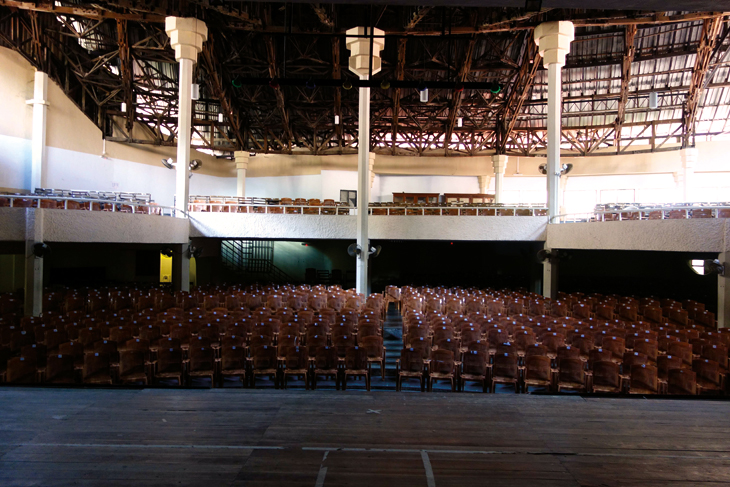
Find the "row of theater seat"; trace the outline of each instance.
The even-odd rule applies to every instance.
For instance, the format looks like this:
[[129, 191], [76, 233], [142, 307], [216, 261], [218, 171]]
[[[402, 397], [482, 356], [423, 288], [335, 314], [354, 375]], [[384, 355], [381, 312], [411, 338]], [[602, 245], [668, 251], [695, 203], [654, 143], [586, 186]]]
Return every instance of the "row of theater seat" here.
[[[448, 349], [451, 357], [461, 357], [461, 363], [453, 363], [438, 356], [436, 369], [445, 377], [453, 377], [458, 385], [459, 377], [483, 381], [485, 390], [499, 383], [513, 384], [517, 390], [537, 385], [557, 390], [576, 389], [581, 391], [651, 393], [725, 393], [730, 336], [702, 323], [705, 319], [714, 325], [714, 316], [709, 316], [700, 303], [688, 301], [684, 303], [691, 310], [697, 323], [692, 322], [680, 303], [673, 301], [639, 300], [617, 296], [562, 295], [559, 301], [550, 301], [530, 293], [485, 292], [478, 290], [406, 287], [401, 289], [388, 288], [385, 293], [397, 296], [402, 304], [404, 344], [421, 362], [403, 367], [410, 374], [425, 374], [434, 354]], [[639, 309], [656, 321], [644, 321]], [[676, 369], [684, 372], [672, 372], [672, 388], [669, 383], [669, 372]], [[637, 321], [625, 322], [626, 314]], [[621, 312], [631, 307], [631, 313]], [[569, 313], [569, 303], [574, 311]]]
[[[469, 289], [387, 288], [383, 295], [361, 296], [337, 287], [286, 286], [262, 288], [209, 288], [172, 296], [163, 292], [126, 289], [84, 290], [48, 293], [43, 318], [20, 318], [18, 299], [11, 296], [0, 299], [2, 343], [9, 357], [20, 358], [24, 346], [46, 347], [34, 360], [40, 379], [55, 376], [46, 370], [44, 378], [38, 363], [57, 353], [61, 346], [72, 348], [77, 371], [83, 370], [85, 355], [92, 353], [109, 354], [122, 379], [121, 354], [131, 351], [149, 354], [144, 359], [148, 379], [153, 379], [159, 350], [180, 350], [183, 370], [187, 377], [201, 371], [186, 364], [193, 359], [193, 350], [209, 350], [214, 359], [213, 375], [224, 376], [223, 349], [244, 359], [244, 368], [234, 368], [254, 375], [257, 349], [274, 346], [277, 355], [276, 382], [281, 382], [289, 347], [305, 348], [311, 366], [319, 350], [328, 346], [339, 356], [337, 370], [344, 370], [349, 348], [364, 349], [369, 367], [377, 363], [383, 375], [385, 351], [382, 340], [382, 320], [387, 303], [394, 302], [404, 313], [404, 349], [397, 364], [398, 380], [417, 373], [423, 383], [449, 378], [453, 389], [474, 377], [483, 377], [488, 388], [505, 379], [528, 388], [536, 373], [555, 388], [564, 389], [571, 359], [583, 363], [582, 390], [591, 390], [596, 384], [592, 363], [607, 361], [619, 366], [620, 390], [640, 390], [638, 377], [630, 388], [633, 366], [641, 366], [641, 371], [657, 369], [659, 385], [645, 389], [660, 392], [668, 389], [668, 372], [679, 359], [683, 370], [696, 372], [699, 392], [724, 391], [729, 336], [696, 322], [677, 323], [668, 318], [677, 310], [692, 309], [695, 317], [706, 312], [700, 303], [630, 299], [613, 296], [562, 295], [560, 301], [550, 301], [529, 293]], [[608, 308], [615, 310], [630, 306], [634, 301], [638, 310], [660, 309], [659, 323], [643, 320], [633, 321], [597, 319], [596, 312]], [[550, 362], [549, 378], [528, 363], [532, 356], [546, 357]], [[512, 359], [516, 359], [517, 375], [504, 373]], [[591, 359], [598, 352], [611, 354], [609, 360]], [[555, 312], [551, 315], [537, 314], [548, 309]], [[96, 347], [102, 341], [115, 344]], [[509, 314], [512, 309], [528, 313]]]

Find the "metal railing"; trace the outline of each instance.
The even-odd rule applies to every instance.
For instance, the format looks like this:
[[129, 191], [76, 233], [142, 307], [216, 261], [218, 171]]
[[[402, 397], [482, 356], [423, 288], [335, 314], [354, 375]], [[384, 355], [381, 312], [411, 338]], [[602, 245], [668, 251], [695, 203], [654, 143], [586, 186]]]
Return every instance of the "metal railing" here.
[[[277, 214], [332, 215], [356, 215], [356, 208], [343, 203], [331, 201], [319, 204], [299, 203], [283, 203], [278, 199], [255, 198], [215, 197], [192, 196], [188, 208], [190, 213], [203, 212]], [[427, 215], [444, 216], [547, 216], [547, 207], [534, 205], [506, 205], [484, 204], [453, 203], [437, 205], [410, 205], [386, 203], [371, 203], [368, 210], [370, 215], [377, 216], [423, 216]]]
[[616, 209], [595, 210], [591, 212], [558, 215], [559, 223], [593, 222], [616, 221], [661, 220], [690, 219], [730, 218], [730, 204], [679, 204], [678, 205], [646, 206], [625, 207]]
[[120, 201], [94, 198], [62, 197], [58, 196], [19, 194], [0, 194], [0, 207], [25, 208], [57, 209], [73, 211], [99, 211], [168, 216], [176, 216], [176, 212], [181, 212], [187, 217], [187, 212], [170, 207], [157, 205], [151, 202], [137, 202], [125, 200]]

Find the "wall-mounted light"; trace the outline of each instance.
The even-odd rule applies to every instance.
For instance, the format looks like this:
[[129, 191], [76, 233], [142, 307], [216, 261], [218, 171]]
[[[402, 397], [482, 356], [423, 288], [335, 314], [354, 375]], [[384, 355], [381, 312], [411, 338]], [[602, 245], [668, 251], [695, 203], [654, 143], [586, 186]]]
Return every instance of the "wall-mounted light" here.
[[703, 275], [717, 275], [724, 276], [725, 274], [726, 263], [722, 263], [716, 259], [692, 259], [689, 263], [691, 268], [696, 274]]
[[191, 87], [191, 99], [196, 101], [199, 100], [200, 96], [199, 85], [195, 83], [193, 83]]
[[463, 128], [463, 119], [462, 117], [458, 117], [457, 120], [457, 127], [461, 128], [462, 126]]
[[424, 88], [424, 89], [420, 91], [420, 101], [424, 103], [426, 103], [429, 101], [428, 88]]
[[339, 125], [340, 123], [340, 119], [339, 115], [334, 115], [334, 123], [335, 125]]
[[127, 109], [127, 105], [126, 102], [122, 102], [120, 108], [121, 112], [126, 113]]
[[218, 121], [219, 123], [223, 123], [224, 121], [224, 117], [223, 113], [219, 113], [218, 116]]

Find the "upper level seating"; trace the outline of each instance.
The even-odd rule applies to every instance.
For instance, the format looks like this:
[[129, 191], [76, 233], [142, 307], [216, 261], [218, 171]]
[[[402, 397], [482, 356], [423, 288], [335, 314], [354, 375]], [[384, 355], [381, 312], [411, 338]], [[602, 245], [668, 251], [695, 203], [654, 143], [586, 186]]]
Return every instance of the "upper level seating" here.
[[[704, 203], [697, 203], [640, 204], [636, 203], [598, 204], [594, 210], [594, 214], [586, 218], [591, 221], [612, 221], [635, 220], [688, 219], [730, 218], [730, 202]], [[568, 216], [565, 221], [576, 221], [572, 217]]]
[[[191, 196], [189, 202], [189, 212], [196, 212], [265, 213], [270, 214], [306, 214], [329, 215], [350, 215], [353, 208], [348, 204], [331, 199], [275, 198], [213, 196]], [[435, 215], [446, 216], [547, 216], [547, 210], [541, 205], [524, 205], [510, 206], [487, 203], [465, 203], [457, 202], [430, 204], [382, 203], [374, 202], [369, 204], [371, 215], [380, 216], [392, 215], [397, 216]]]
[[33, 194], [11, 193], [0, 193], [0, 207], [10, 207], [56, 209], [119, 212], [125, 213], [162, 214], [162, 210], [152, 199], [149, 193], [108, 192], [96, 191], [85, 191], [37, 188]]

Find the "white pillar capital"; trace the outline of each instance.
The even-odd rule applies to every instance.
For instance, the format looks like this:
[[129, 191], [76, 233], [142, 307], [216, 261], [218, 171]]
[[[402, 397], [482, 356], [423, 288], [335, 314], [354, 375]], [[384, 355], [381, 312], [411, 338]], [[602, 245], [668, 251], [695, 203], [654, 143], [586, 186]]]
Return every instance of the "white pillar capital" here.
[[248, 166], [249, 162], [250, 156], [249, 152], [245, 151], [234, 151], [234, 161], [236, 165], [236, 169], [241, 169], [246, 170]]
[[[367, 36], [371, 36], [371, 29], [367, 27], [360, 26], [347, 30], [346, 46], [350, 50], [349, 65], [349, 69], [353, 72], [359, 75], [362, 80], [368, 77], [370, 69], [370, 47], [371, 39]], [[381, 71], [382, 65], [380, 54], [384, 47], [384, 31], [380, 29], [374, 28], [372, 32], [374, 36], [372, 40], [373, 47], [372, 74], [375, 74]]]
[[188, 59], [197, 62], [197, 56], [202, 49], [203, 42], [207, 39], [208, 31], [206, 24], [202, 21], [195, 18], [166, 17], [165, 22], [165, 30], [169, 37], [171, 45], [175, 51], [175, 57], [178, 62], [182, 59]]
[[491, 175], [480, 175], [476, 177], [478, 177], [478, 181], [480, 194], [486, 194], [487, 191], [489, 187], [491, 179]]
[[508, 156], [503, 154], [494, 154], [492, 157], [492, 161], [495, 174], [499, 174], [504, 175], [506, 168], [508, 160]]
[[561, 67], [565, 65], [565, 59], [570, 50], [570, 44], [574, 38], [574, 27], [572, 22], [567, 21], [544, 22], [536, 27], [534, 33], [534, 39], [539, 48], [539, 52], [543, 59], [543, 66], [547, 66], [555, 63]]

